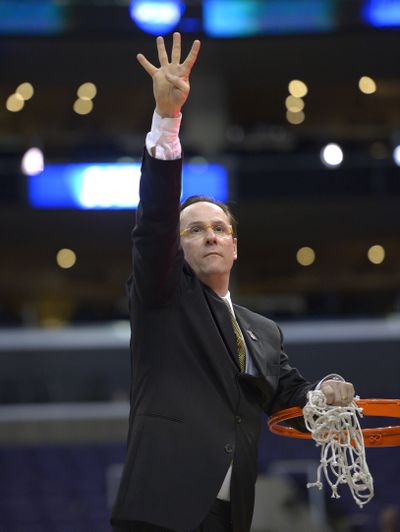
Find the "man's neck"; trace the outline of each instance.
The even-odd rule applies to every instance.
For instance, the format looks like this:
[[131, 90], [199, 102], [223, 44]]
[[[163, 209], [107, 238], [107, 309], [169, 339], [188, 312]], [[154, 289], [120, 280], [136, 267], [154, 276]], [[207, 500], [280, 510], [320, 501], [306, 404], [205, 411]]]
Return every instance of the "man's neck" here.
[[213, 277], [208, 276], [207, 279], [200, 279], [203, 283], [214, 291], [219, 297], [224, 298], [227, 294], [229, 290], [229, 276], [226, 278], [222, 278], [220, 275]]

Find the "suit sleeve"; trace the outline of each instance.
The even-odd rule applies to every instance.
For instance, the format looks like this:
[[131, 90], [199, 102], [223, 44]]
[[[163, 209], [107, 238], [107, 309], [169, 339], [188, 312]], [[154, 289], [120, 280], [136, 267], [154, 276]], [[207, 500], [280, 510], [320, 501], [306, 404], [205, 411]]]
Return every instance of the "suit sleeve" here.
[[[280, 360], [280, 374], [278, 387], [273, 399], [269, 413], [272, 414], [281, 410], [295, 406], [303, 408], [307, 401], [307, 393], [315, 387], [315, 383], [311, 383], [302, 376], [297, 369], [290, 365], [288, 357], [284, 351], [283, 344], [283, 335], [281, 329], [277, 326], [279, 331], [281, 343]], [[304, 423], [303, 418], [298, 418], [289, 421], [288, 424], [299, 430], [306, 432], [307, 430]]]
[[133, 247], [133, 274], [128, 282], [128, 290], [145, 305], [149, 307], [157, 307], [167, 305], [173, 299], [178, 283], [183, 261], [183, 253], [180, 246], [179, 223], [179, 207], [181, 188], [182, 159], [172, 160], [160, 160], [152, 157], [144, 150], [141, 172], [140, 191], [140, 200], [137, 212], [136, 224], [132, 233]]

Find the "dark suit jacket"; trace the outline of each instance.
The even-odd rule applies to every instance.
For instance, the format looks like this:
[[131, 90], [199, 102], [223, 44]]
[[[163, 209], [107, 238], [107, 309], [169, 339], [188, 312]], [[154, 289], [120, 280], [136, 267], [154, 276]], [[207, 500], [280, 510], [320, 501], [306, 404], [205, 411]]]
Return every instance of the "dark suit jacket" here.
[[303, 405], [310, 385], [289, 363], [281, 348], [282, 338], [276, 323], [235, 304], [235, 312], [249, 351], [259, 373], [258, 377], [239, 373], [235, 338], [228, 310], [223, 300], [199, 280], [184, 259], [179, 237], [179, 202], [181, 187], [181, 161], [161, 161], [144, 154], [137, 223], [133, 233], [133, 274], [128, 284], [132, 332], [132, 383], [127, 456], [119, 491], [112, 515], [112, 523], [135, 520], [147, 522], [181, 532], [193, 530], [206, 516], [220, 488], [229, 466], [233, 460], [231, 499], [235, 532], [249, 531], [253, 509], [257, 459], [257, 445], [263, 411], [267, 413], [294, 405]]

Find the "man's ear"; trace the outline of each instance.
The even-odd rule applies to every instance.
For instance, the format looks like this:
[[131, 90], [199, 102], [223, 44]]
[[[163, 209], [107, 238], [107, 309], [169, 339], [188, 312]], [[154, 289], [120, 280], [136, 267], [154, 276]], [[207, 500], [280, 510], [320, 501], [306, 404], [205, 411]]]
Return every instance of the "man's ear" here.
[[234, 260], [237, 260], [238, 254], [238, 241], [236, 237], [233, 238], [234, 246]]

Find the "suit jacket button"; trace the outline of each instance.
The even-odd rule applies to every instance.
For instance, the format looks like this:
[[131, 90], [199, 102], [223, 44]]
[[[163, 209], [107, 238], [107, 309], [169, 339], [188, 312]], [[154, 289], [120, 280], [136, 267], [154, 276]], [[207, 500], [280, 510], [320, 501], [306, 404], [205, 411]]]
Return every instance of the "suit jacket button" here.
[[242, 423], [242, 417], [238, 415], [238, 416], [235, 417], [236, 421], [238, 424]]
[[226, 454], [227, 452], [228, 454], [233, 452], [233, 446], [231, 444], [226, 444], [225, 447]]

